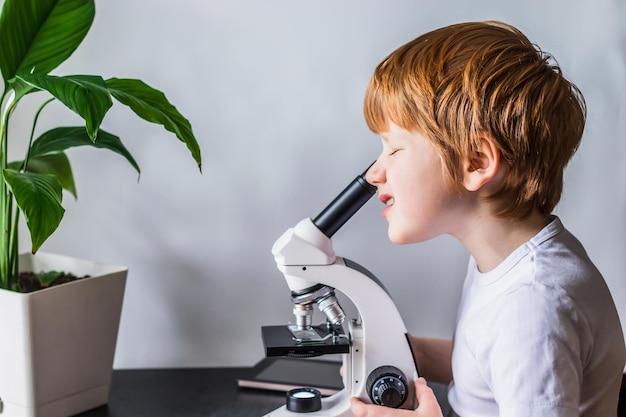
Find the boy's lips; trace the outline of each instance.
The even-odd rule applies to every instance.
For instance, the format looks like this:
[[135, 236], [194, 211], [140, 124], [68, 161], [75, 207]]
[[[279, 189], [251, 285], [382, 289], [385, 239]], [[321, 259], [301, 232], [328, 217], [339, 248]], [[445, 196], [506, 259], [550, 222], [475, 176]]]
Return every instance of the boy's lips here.
[[379, 196], [379, 200], [386, 206], [382, 213], [382, 217], [386, 217], [388, 212], [390, 211], [392, 207], [395, 202], [395, 200], [391, 195], [383, 194]]
[[391, 195], [385, 194], [380, 194], [378, 198], [383, 204], [387, 205], [391, 205], [394, 203], [394, 199]]

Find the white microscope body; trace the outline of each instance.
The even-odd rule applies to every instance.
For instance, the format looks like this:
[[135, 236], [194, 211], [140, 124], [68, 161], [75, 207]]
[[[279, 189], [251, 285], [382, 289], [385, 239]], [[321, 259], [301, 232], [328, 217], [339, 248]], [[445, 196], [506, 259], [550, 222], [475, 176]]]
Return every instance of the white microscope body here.
[[[298, 326], [289, 326], [293, 335], [294, 345], [307, 343], [297, 338], [298, 329], [306, 331], [311, 328], [312, 304], [316, 303], [332, 325], [341, 326], [345, 316], [334, 295], [334, 289], [340, 291], [350, 299], [358, 311], [360, 317], [349, 321], [347, 334], [333, 335], [331, 339], [345, 343], [347, 353], [343, 353], [343, 389], [334, 395], [321, 399], [321, 410], [305, 413], [309, 416], [343, 417], [353, 416], [350, 410], [350, 398], [355, 396], [366, 402], [398, 408], [415, 409], [414, 379], [418, 376], [406, 328], [394, 303], [380, 282], [370, 273], [358, 264], [335, 255], [330, 237], [346, 221], [375, 193], [375, 188], [367, 183], [361, 174], [315, 220], [305, 219], [286, 231], [275, 243], [272, 249], [278, 269], [283, 273], [291, 292]], [[288, 410], [287, 405], [269, 413], [265, 417], [295, 416], [302, 413]]]

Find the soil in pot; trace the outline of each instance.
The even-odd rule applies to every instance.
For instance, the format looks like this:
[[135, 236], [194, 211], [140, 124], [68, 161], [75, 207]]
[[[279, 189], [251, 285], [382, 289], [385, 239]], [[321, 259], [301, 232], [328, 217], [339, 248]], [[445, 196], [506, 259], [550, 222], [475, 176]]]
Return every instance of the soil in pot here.
[[44, 273], [24, 272], [20, 272], [18, 279], [19, 292], [23, 293], [27, 293], [36, 291], [58, 285], [71, 282], [79, 279], [88, 277], [89, 276], [79, 277], [70, 273], [52, 271]]

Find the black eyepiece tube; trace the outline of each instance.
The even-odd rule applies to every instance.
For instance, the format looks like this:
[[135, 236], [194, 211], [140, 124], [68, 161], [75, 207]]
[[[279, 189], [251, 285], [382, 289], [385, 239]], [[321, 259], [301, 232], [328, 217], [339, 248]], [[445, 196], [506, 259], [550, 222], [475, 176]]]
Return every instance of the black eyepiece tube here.
[[376, 187], [368, 183], [365, 179], [365, 175], [373, 163], [359, 176], [358, 176], [328, 205], [318, 216], [313, 219], [313, 223], [329, 238], [347, 222], [376, 192]]

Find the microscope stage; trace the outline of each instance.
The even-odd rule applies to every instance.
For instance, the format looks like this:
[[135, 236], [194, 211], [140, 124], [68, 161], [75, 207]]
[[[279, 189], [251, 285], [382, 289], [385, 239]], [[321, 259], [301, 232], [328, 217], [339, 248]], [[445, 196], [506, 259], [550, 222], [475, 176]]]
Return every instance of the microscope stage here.
[[313, 357], [327, 354], [344, 353], [350, 353], [350, 344], [347, 335], [341, 330], [335, 330], [338, 337], [334, 337], [329, 333], [326, 324], [316, 326], [312, 326], [311, 330], [306, 331], [315, 333], [317, 337], [313, 338], [309, 341], [298, 341], [293, 332], [287, 325], [275, 326], [262, 326], [262, 332], [263, 343], [266, 349], [266, 356]]

